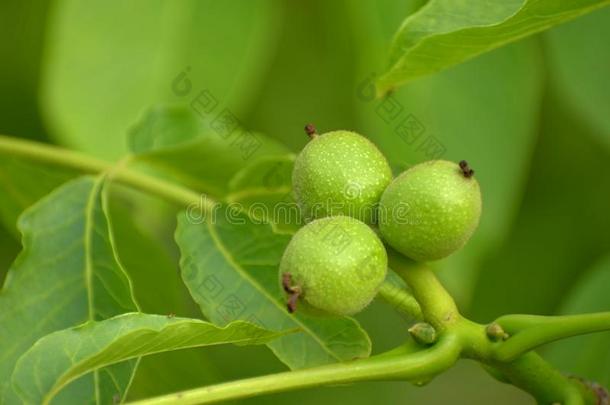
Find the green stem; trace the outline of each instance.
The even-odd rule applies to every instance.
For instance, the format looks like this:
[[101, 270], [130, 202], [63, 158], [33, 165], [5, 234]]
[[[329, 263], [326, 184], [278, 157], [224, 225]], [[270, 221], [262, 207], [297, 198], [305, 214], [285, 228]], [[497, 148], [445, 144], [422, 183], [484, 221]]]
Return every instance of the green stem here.
[[483, 362], [491, 369], [493, 373], [507, 380], [512, 384], [530, 393], [541, 403], [558, 403], [574, 405], [583, 405], [586, 397], [590, 403], [591, 393], [587, 394], [574, 383], [560, 373], [535, 353], [527, 353], [510, 362], [495, 361], [494, 350], [494, 345], [487, 336], [485, 327], [463, 318], [460, 314], [452, 298], [444, 288], [430, 269], [426, 265], [413, 262], [390, 250], [389, 254], [391, 267], [402, 277], [412, 290], [415, 297], [421, 305], [425, 320], [433, 325], [438, 330], [443, 331], [452, 330], [460, 336], [463, 356]]
[[499, 318], [495, 321], [500, 325], [511, 335], [507, 340], [498, 344], [494, 352], [495, 358], [500, 361], [511, 361], [523, 354], [545, 344], [564, 338], [590, 333], [610, 330], [610, 312], [563, 316], [508, 315]]
[[122, 165], [118, 165], [83, 154], [54, 146], [0, 135], [0, 152], [8, 153], [13, 156], [26, 158], [40, 162], [72, 168], [87, 173], [99, 173], [108, 172], [110, 179], [146, 192], [156, 195], [183, 206], [199, 205], [202, 210], [208, 212], [212, 210], [216, 204], [213, 200], [185, 187], [162, 180], [142, 173]]
[[144, 174], [128, 168], [120, 168], [109, 176], [109, 179], [121, 183], [166, 199], [184, 207], [197, 206], [206, 212], [211, 212], [217, 203], [207, 195], [198, 193], [188, 188], [154, 177]]
[[576, 381], [571, 381], [554, 368], [537, 354], [532, 352], [523, 355], [508, 363], [502, 362], [493, 363], [495, 368], [500, 371], [505, 378], [513, 385], [520, 388], [529, 393], [541, 404], [583, 405], [596, 403], [593, 393], [587, 390]]
[[396, 286], [387, 281], [381, 285], [379, 292], [380, 297], [382, 298], [400, 312], [411, 318], [418, 320], [422, 320], [423, 316], [420, 305], [412, 294], [402, 288]]
[[424, 264], [415, 262], [408, 259], [388, 247], [389, 265], [398, 275], [402, 277], [407, 284], [411, 289], [415, 298], [421, 307], [422, 312], [425, 320], [433, 326], [440, 332], [444, 330], [450, 325], [456, 323], [460, 318], [459, 312], [453, 299], [441, 284], [431, 270]]
[[112, 163], [79, 153], [58, 147], [27, 140], [0, 135], [0, 152], [8, 152], [11, 156], [24, 157], [40, 162], [53, 164], [72, 168], [87, 173], [98, 173], [106, 171], [113, 167]]
[[205, 404], [234, 399], [246, 398], [263, 394], [275, 393], [294, 389], [362, 381], [395, 379], [417, 381], [428, 379], [452, 366], [459, 357], [459, 346], [454, 336], [446, 336], [444, 340], [439, 342], [433, 347], [403, 356], [381, 355], [345, 363], [339, 363], [308, 369], [286, 372], [209, 386], [130, 403], [134, 405], [152, 405], [173, 404], [177, 405], [198, 404]]
[[570, 380], [559, 372], [547, 362], [534, 352], [524, 354], [511, 361], [500, 361], [495, 358], [495, 349], [499, 343], [494, 343], [488, 338], [485, 326], [473, 322], [462, 317], [452, 328], [460, 336], [463, 348], [462, 357], [472, 359], [483, 363], [487, 371], [495, 378], [520, 388], [529, 393], [542, 404], [560, 403], [565, 404], [583, 404], [583, 398], [587, 398], [588, 405], [591, 394], [584, 391], [577, 382]]

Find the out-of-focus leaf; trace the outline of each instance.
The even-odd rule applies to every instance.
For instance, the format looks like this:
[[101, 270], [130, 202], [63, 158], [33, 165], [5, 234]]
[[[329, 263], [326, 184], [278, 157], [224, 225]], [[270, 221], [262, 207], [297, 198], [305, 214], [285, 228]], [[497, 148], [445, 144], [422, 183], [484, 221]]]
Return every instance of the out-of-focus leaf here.
[[571, 110], [577, 113], [595, 129], [591, 134], [597, 137], [608, 147], [610, 147], [610, 81], [607, 76], [610, 71], [610, 55], [608, 43], [610, 36], [610, 7], [597, 12], [552, 30], [545, 34], [544, 38], [548, 51], [550, 78], [555, 87], [570, 106]]
[[126, 149], [124, 133], [145, 107], [158, 102], [179, 101], [189, 104], [210, 122], [217, 117], [219, 125], [233, 125], [233, 119], [239, 121], [245, 106], [251, 101], [255, 85], [274, 49], [277, 23], [274, 1], [240, 2], [233, 0], [220, 2], [190, 0], [174, 2], [135, 0], [130, 2], [97, 0], [85, 4], [72, 0], [56, 1], [48, 29], [43, 77], [42, 108], [53, 135], [64, 143], [99, 156], [110, 158], [119, 157]]
[[16, 226], [17, 218], [25, 209], [63, 183], [77, 175], [76, 171], [23, 160], [0, 154], [0, 221], [16, 238], [18, 234]]
[[[596, 381], [606, 387], [610, 387], [610, 332], [575, 337], [555, 343], [547, 353], [547, 357], [563, 371], [590, 380]], [[605, 311], [610, 311], [610, 296], [608, 292], [610, 285], [610, 256], [606, 256], [588, 271], [569, 293], [560, 310], [561, 314], [576, 314]]]
[[224, 195], [228, 190], [228, 185], [233, 176], [246, 165], [266, 156], [286, 153], [286, 148], [274, 140], [261, 134], [250, 132], [237, 127], [230, 135], [207, 126], [193, 110], [185, 106], [158, 106], [148, 111], [140, 121], [130, 131], [130, 147], [136, 154], [131, 163], [144, 163], [147, 167], [161, 171], [162, 175], [168, 176], [188, 186], [216, 197]]
[[10, 233], [0, 226], [0, 289], [3, 284], [5, 276], [11, 263], [17, 255], [19, 251], [19, 246], [17, 242]]
[[289, 236], [275, 234], [270, 226], [253, 223], [249, 217], [236, 210], [220, 208], [203, 222], [194, 220], [184, 213], [179, 215], [176, 240], [182, 252], [181, 265], [184, 282], [208, 319], [221, 325], [237, 319], [249, 321], [268, 329], [279, 330], [301, 328], [303, 332], [282, 337], [268, 344], [274, 353], [291, 368], [300, 368], [369, 356], [372, 344], [365, 331], [351, 318], [333, 318], [309, 315], [299, 312], [291, 315], [287, 311], [283, 294], [279, 285], [278, 266]]
[[187, 348], [231, 343], [240, 345], [263, 344], [283, 335], [283, 333], [265, 330], [250, 323], [239, 321], [231, 323], [222, 328], [201, 320], [134, 313], [129, 313], [98, 322], [89, 322], [81, 326], [56, 332], [42, 338], [20, 358], [13, 373], [11, 381], [14, 388], [26, 404], [47, 404], [68, 384], [78, 378], [107, 366], [150, 354]]
[[588, 127], [578, 119], [564, 100], [551, 91], [547, 97], [542, 116], [541, 134], [530, 169], [530, 176], [520, 211], [510, 233], [497, 253], [483, 262], [481, 276], [477, 283], [473, 300], [472, 315], [480, 321], [488, 321], [502, 314], [516, 313], [553, 314], [582, 272], [608, 251], [610, 244], [610, 217], [607, 212], [610, 199], [610, 178], [600, 174], [608, 172], [609, 151], [600, 146]]
[[129, 149], [131, 152], [137, 154], [167, 147], [175, 146], [185, 142], [190, 141], [199, 136], [203, 129], [201, 120], [194, 111], [185, 106], [173, 105], [159, 105], [152, 108], [145, 113], [142, 119], [135, 124], [129, 131], [128, 137]]
[[269, 66], [264, 84], [251, 108], [244, 119], [249, 126], [278, 139], [293, 150], [298, 150], [307, 142], [308, 138], [302, 129], [308, 123], [314, 123], [321, 133], [337, 129], [353, 129], [356, 117], [351, 103], [352, 77], [356, 47], [360, 49], [361, 44], [355, 43], [345, 24], [347, 3], [339, 1], [311, 0], [306, 2], [298, 1], [283, 1], [285, 25], [278, 35], [278, 53]]
[[[130, 281], [116, 259], [102, 201], [102, 180], [83, 177], [66, 184], [28, 209], [20, 218], [18, 226], [23, 236], [23, 250], [10, 269], [0, 295], [0, 365], [0, 392], [6, 404], [15, 402], [19, 393], [10, 389], [9, 380], [16, 361], [39, 338], [57, 330], [71, 327], [89, 320], [100, 320], [138, 309], [131, 295]], [[82, 403], [91, 401], [108, 404], [117, 393], [122, 395], [126, 390], [136, 363], [132, 361], [106, 369], [84, 379], [64, 394], [59, 403]]]
[[259, 159], [241, 170], [234, 176], [229, 184], [229, 192], [225, 197], [226, 202], [242, 209], [254, 220], [271, 224], [277, 232], [294, 233], [303, 223], [301, 213], [292, 195], [292, 172], [295, 158], [295, 154], [286, 154]]
[[24, 2], [20, 0], [3, 0], [0, 4], [0, 56], [1, 62], [0, 67], [0, 133], [17, 135], [31, 138], [44, 139], [45, 135], [37, 104], [37, 97], [40, 63], [43, 45], [45, 23], [50, 0], [41, 0], [33, 2]]
[[390, 52], [390, 61], [388, 70], [377, 81], [378, 91], [384, 93], [393, 88], [417, 78], [436, 72], [506, 44], [543, 30], [609, 4], [609, 0], [508, 0], [478, 4], [465, 0], [431, 0], [414, 14], [406, 18], [395, 36]]
[[[542, 97], [543, 74], [538, 47], [536, 41], [526, 41], [494, 51], [449, 70], [415, 82], [381, 100], [375, 100], [374, 73], [379, 71], [376, 64], [388, 39], [388, 27], [395, 23], [396, 15], [378, 7], [376, 2], [363, 2], [352, 22], [353, 28], [368, 48], [362, 55], [359, 71], [360, 80], [355, 86], [354, 101], [361, 112], [360, 130], [379, 145], [398, 172], [414, 164], [431, 159], [468, 160], [482, 189], [483, 211], [480, 226], [466, 246], [448, 259], [437, 263], [441, 277], [464, 309], [469, 303], [482, 256], [498, 248], [509, 230], [522, 195], [532, 151], [537, 134], [539, 114], [538, 110]], [[378, 16], [377, 21], [370, 16]]]

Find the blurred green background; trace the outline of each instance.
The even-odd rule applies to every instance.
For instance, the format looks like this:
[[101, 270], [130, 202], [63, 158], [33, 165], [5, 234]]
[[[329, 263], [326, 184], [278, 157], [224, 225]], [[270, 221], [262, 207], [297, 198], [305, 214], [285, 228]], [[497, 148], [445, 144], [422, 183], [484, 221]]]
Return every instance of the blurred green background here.
[[[484, 212], [480, 228], [466, 249], [436, 265], [441, 278], [455, 296], [466, 315], [484, 323], [503, 313], [556, 314], [610, 309], [610, 79], [610, 9], [603, 9], [547, 32], [515, 43], [399, 89], [387, 100], [368, 98], [369, 81], [383, 70], [389, 42], [403, 19], [425, 1], [270, 0], [244, 1], [35, 1], [1, 0], [0, 11], [0, 133], [59, 144], [107, 159], [117, 159], [127, 150], [126, 133], [148, 107], [162, 102], [188, 103], [204, 89], [235, 115], [244, 127], [271, 136], [296, 152], [308, 141], [301, 128], [311, 121], [321, 130], [352, 129], [372, 139], [386, 155], [396, 171], [432, 157], [470, 161], [483, 189]], [[372, 383], [310, 390], [241, 401], [250, 404], [285, 402], [299, 403], [400, 404], [532, 404], [533, 399], [511, 387], [495, 382], [474, 363], [464, 362], [420, 390], [403, 383]], [[282, 366], [266, 348], [223, 347], [159, 355], [145, 359], [132, 389], [133, 399], [236, 378], [283, 370]], [[148, 312], [169, 313], [164, 296], [179, 291], [191, 316], [199, 316], [179, 280], [171, 226], [162, 219], [140, 223], [126, 219], [118, 222], [117, 239], [125, 241], [124, 264], [143, 292], [140, 301]], [[542, 353], [562, 369], [610, 385], [610, 335], [604, 334], [553, 345]], [[373, 339], [375, 353], [400, 343], [407, 331], [405, 322], [384, 303], [375, 303], [358, 317]], [[4, 273], [21, 247], [13, 228], [0, 229], [0, 275]], [[176, 91], [176, 80], [182, 73], [192, 86], [186, 96]], [[400, 123], [415, 125], [418, 141], [401, 136]], [[130, 198], [116, 200], [115, 205], [130, 205]], [[20, 184], [6, 184], [0, 177], [0, 189]], [[151, 277], [151, 266], [160, 273]]]

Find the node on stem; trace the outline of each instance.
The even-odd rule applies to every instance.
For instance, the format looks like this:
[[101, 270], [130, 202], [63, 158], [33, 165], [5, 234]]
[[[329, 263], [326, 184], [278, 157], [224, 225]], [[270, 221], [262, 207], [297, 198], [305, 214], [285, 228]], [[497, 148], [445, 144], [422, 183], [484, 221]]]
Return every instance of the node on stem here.
[[494, 322], [486, 327], [486, 332], [489, 339], [495, 342], [505, 340], [509, 338], [509, 334], [505, 332], [501, 325], [498, 325], [500, 324]]
[[419, 343], [423, 345], [430, 345], [436, 342], [437, 338], [437, 334], [435, 328], [431, 325], [425, 322], [421, 322], [415, 324], [410, 328], [408, 330], [412, 337]]

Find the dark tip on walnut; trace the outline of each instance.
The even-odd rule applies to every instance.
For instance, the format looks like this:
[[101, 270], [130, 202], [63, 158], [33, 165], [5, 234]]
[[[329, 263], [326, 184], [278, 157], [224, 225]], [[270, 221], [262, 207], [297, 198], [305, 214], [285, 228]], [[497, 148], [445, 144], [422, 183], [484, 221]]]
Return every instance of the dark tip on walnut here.
[[297, 307], [297, 303], [299, 295], [298, 293], [293, 293], [289, 298], [287, 302], [287, 309], [289, 313], [293, 313], [295, 312]]
[[296, 311], [297, 307], [297, 303], [299, 298], [301, 294], [301, 291], [299, 287], [291, 287], [291, 292], [289, 297], [287, 301], [287, 309], [289, 313], [293, 313]]
[[306, 133], [310, 138], [314, 138], [317, 134], [317, 131], [314, 125], [310, 123], [304, 127], [304, 129]]
[[293, 290], [291, 286], [291, 277], [290, 273], [283, 273], [282, 276], [282, 286], [285, 292], [289, 294], [293, 293]]
[[474, 170], [472, 170], [469, 166], [469, 165], [466, 160], [462, 160], [459, 162], [459, 166], [461, 170], [464, 177], [467, 178], [471, 178], [474, 174]]
[[289, 296], [287, 302], [287, 309], [289, 313], [294, 313], [296, 310], [298, 299], [301, 294], [301, 289], [297, 286], [292, 286], [292, 282], [290, 273], [282, 273], [282, 285], [283, 289]]

